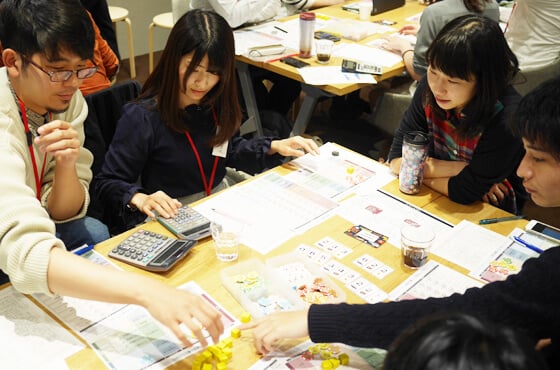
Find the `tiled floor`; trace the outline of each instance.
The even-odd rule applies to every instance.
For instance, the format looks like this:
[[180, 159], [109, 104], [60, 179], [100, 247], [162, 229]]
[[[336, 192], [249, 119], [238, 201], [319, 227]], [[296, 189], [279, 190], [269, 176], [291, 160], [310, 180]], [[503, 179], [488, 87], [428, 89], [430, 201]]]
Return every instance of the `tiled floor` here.
[[[365, 115], [355, 120], [332, 120], [328, 114], [328, 102], [324, 102], [319, 105], [308, 127], [307, 134], [319, 136], [324, 142], [333, 141], [365, 155], [374, 157], [375, 159], [382, 158], [386, 158], [386, 154], [390, 145], [391, 138], [371, 125], [368, 121]], [[529, 219], [537, 219], [549, 224], [560, 227], [560, 207], [552, 208], [545, 208], [539, 207], [529, 201], [524, 210], [523, 214]], [[136, 79], [142, 83], [145, 81], [148, 75], [148, 55], [141, 55], [136, 57], [136, 69], [137, 75]], [[130, 78], [129, 67], [128, 60], [124, 60], [118, 76], [117, 81], [125, 80]], [[154, 63], [156, 63], [160, 55], [160, 51], [154, 54]], [[379, 143], [375, 149], [374, 142]]]

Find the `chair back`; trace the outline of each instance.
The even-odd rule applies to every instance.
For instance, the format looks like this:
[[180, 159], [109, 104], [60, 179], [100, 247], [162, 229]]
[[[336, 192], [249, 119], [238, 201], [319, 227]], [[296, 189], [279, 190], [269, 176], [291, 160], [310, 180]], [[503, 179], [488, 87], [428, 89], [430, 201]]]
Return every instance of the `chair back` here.
[[85, 99], [88, 106], [88, 115], [84, 123], [85, 139], [84, 147], [91, 151], [94, 157], [92, 166], [93, 178], [89, 188], [90, 198], [90, 204], [88, 210], [88, 215], [99, 219], [110, 227], [110, 211], [101, 201], [94, 191], [95, 187], [96, 176], [101, 170], [104, 160], [105, 154], [112, 140], [116, 127], [121, 115], [121, 111], [124, 104], [136, 98], [139, 94], [141, 90], [141, 83], [135, 80], [127, 80], [127, 81], [116, 84], [106, 89], [86, 96]]

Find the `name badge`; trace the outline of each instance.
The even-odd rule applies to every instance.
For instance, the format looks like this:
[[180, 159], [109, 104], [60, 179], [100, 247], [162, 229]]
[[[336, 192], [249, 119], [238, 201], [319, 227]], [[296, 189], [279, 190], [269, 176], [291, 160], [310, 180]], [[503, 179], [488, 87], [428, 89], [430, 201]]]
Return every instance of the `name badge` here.
[[216, 145], [213, 148], [212, 155], [219, 157], [226, 158], [229, 141], [225, 141], [224, 143]]

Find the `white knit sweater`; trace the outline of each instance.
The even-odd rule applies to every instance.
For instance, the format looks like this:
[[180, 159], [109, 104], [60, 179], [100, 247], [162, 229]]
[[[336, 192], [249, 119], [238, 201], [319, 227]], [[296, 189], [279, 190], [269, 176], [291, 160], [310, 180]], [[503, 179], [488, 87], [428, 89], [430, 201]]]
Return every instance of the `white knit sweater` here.
[[[55, 226], [46, 209], [47, 198], [52, 189], [55, 161], [52, 156], [48, 156], [44, 177], [41, 204], [37, 199], [34, 173], [24, 128], [15, 100], [10, 89], [6, 68], [0, 69], [0, 230], [0, 269], [10, 276], [11, 283], [18, 290], [24, 293], [32, 293], [36, 292], [49, 293], [47, 282], [47, 271], [50, 249], [54, 246], [64, 248], [63, 242], [55, 237]], [[66, 112], [53, 115], [53, 119], [60, 119], [71, 123], [78, 132], [82, 148], [76, 164], [77, 174], [84, 188], [86, 198], [82, 210], [71, 219], [84, 217], [89, 203], [88, 188], [92, 177], [91, 166], [94, 157], [87, 149], [83, 148], [84, 136], [83, 123], [87, 116], [87, 106], [79, 89], [73, 97]], [[35, 158], [40, 170], [44, 155], [35, 147]]]

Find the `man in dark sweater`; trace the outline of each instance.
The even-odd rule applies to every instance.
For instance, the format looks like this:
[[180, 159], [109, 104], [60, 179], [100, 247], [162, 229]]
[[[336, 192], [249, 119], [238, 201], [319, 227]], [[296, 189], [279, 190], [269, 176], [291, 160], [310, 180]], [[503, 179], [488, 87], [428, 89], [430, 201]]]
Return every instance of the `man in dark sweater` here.
[[[311, 305], [309, 310], [277, 313], [242, 326], [241, 329], [252, 329], [256, 347], [259, 352], [266, 353], [272, 350], [279, 339], [309, 336], [313, 342], [341, 342], [356, 346], [386, 348], [406, 328], [422, 317], [438, 312], [463, 312], [519, 330], [536, 342], [545, 339], [548, 344], [543, 350], [552, 369], [560, 365], [560, 268], [560, 248], [554, 247], [544, 252], [538, 257], [526, 261], [519, 273], [509, 277], [504, 281], [491, 283], [481, 288], [470, 288], [463, 294], [454, 294], [448, 297], [373, 304], [331, 304]], [[523, 185], [535, 203], [544, 207], [560, 206], [560, 106], [558, 102], [560, 95], [560, 77], [546, 82], [522, 99], [511, 125], [514, 134], [522, 138], [526, 153], [516, 172], [523, 180]]]

